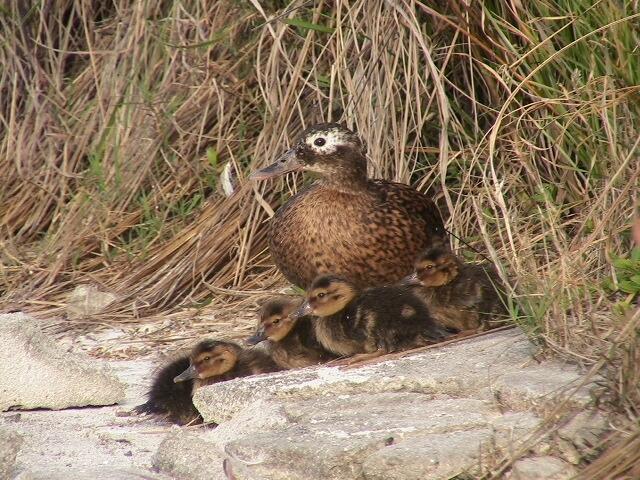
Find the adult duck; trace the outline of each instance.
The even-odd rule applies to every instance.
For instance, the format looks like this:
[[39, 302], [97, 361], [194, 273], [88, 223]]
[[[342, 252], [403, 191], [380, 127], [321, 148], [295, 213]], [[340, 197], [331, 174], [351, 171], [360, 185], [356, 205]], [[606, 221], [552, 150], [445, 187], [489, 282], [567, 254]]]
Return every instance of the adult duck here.
[[344, 277], [360, 288], [394, 283], [412, 272], [414, 259], [436, 239], [444, 239], [446, 235], [440, 213], [431, 199], [407, 185], [367, 177], [367, 161], [363, 144], [357, 135], [340, 124], [326, 123], [313, 126], [304, 131], [295, 145], [283, 154], [271, 165], [254, 173], [251, 178], [255, 180], [269, 179], [292, 171], [308, 171], [318, 175], [318, 180], [295, 195], [278, 210], [270, 225], [269, 248], [275, 264], [289, 281], [305, 289], [321, 273], [333, 273]]

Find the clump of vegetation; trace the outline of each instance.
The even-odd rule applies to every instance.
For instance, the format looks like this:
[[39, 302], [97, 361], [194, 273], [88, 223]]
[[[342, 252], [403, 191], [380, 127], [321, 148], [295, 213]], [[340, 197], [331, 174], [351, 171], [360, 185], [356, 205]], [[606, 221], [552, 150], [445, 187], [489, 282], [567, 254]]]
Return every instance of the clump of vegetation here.
[[619, 302], [616, 306], [619, 313], [624, 313], [634, 306], [634, 304], [640, 294], [640, 247], [636, 247], [632, 249], [629, 258], [621, 257], [616, 258], [611, 262], [614, 269], [612, 278], [604, 278], [603, 283], [604, 287], [613, 293], [620, 293], [624, 295], [624, 299]]
[[[101, 321], [132, 321], [137, 318], [179, 313], [194, 305], [233, 313], [246, 308], [260, 292], [283, 283], [265, 252], [267, 216], [300, 185], [301, 178], [252, 186], [245, 179], [251, 170], [272, 160], [305, 125], [324, 120], [341, 120], [358, 130], [368, 145], [372, 174], [410, 183], [434, 196], [447, 214], [447, 228], [495, 261], [512, 286], [514, 318], [555, 353], [592, 365], [608, 357], [607, 367], [616, 378], [636, 378], [637, 365], [612, 351], [632, 352], [639, 340], [631, 311], [621, 317], [620, 302], [631, 307], [638, 292], [637, 249], [633, 254], [629, 232], [638, 194], [640, 129], [640, 15], [634, 2], [565, 0], [558, 2], [378, 2], [369, 0], [236, 2], [185, 0], [170, 2], [120, 0], [112, 2], [68, 0], [32, 4], [11, 0], [0, 9], [0, 221], [2, 239], [0, 287], [3, 308], [20, 308], [48, 316], [62, 314], [69, 290], [88, 279], [120, 294]], [[239, 189], [229, 198], [220, 189], [220, 175], [229, 163], [238, 174]]]

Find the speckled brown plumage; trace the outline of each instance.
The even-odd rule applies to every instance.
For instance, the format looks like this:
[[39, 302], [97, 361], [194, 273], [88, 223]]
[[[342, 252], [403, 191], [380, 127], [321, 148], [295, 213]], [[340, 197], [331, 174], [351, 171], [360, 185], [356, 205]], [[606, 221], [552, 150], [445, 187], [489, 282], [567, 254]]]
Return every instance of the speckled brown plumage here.
[[465, 264], [448, 247], [440, 245], [427, 250], [420, 255], [416, 262], [416, 276], [421, 285], [416, 292], [425, 300], [434, 319], [441, 325], [458, 331], [485, 330], [502, 326], [508, 319], [508, 313], [505, 304], [504, 287], [495, 269], [490, 264]]
[[270, 356], [281, 367], [286, 369], [299, 368], [320, 364], [336, 358], [334, 354], [326, 350], [317, 340], [310, 316], [291, 319], [290, 315], [301, 305], [303, 299], [299, 297], [295, 298], [289, 297], [276, 297], [265, 303], [260, 310], [257, 328], [255, 334], [246, 341], [251, 345], [263, 341]]
[[[396, 282], [412, 271], [414, 258], [435, 238], [442, 238], [446, 236], [439, 212], [431, 199], [407, 185], [381, 180], [369, 180], [366, 173], [366, 159], [361, 142], [354, 133], [337, 124], [321, 124], [307, 129], [293, 148], [287, 152], [273, 165], [254, 174], [254, 178], [269, 178], [287, 171], [303, 170], [314, 172], [320, 176], [316, 182], [296, 195], [277, 211], [270, 224], [270, 251], [276, 265], [289, 281], [305, 289], [318, 274], [333, 273], [346, 277], [360, 287], [376, 286]], [[314, 144], [321, 138], [325, 143], [321, 146]]]
[[347, 356], [358, 354], [375, 354], [379, 355], [435, 343], [445, 338], [448, 334], [434, 323], [425, 304], [409, 287], [401, 286], [376, 287], [359, 291], [353, 283], [341, 277], [333, 275], [322, 275], [314, 280], [307, 293], [307, 299], [296, 315], [312, 313], [315, 317], [313, 323], [317, 338], [324, 347], [338, 355]]

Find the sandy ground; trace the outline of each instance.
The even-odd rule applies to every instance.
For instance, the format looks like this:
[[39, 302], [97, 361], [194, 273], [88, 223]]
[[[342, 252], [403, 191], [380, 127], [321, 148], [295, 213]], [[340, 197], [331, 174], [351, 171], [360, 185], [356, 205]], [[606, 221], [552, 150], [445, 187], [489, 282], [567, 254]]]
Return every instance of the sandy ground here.
[[0, 422], [23, 435], [24, 442], [17, 459], [16, 470], [19, 479], [119, 479], [163, 479], [168, 478], [152, 472], [151, 458], [162, 440], [172, 427], [147, 417], [121, 416], [130, 409], [143, 402], [149, 379], [148, 373], [153, 370], [153, 362], [147, 358], [141, 360], [109, 361], [115, 372], [128, 385], [126, 400], [122, 405], [103, 407], [91, 407], [53, 411], [48, 410], [7, 412], [0, 415]]
[[125, 415], [131, 408], [144, 402], [146, 392], [151, 381], [154, 370], [176, 354], [202, 338], [228, 339], [240, 342], [254, 331], [255, 312], [248, 313], [229, 315], [210, 314], [184, 319], [170, 317], [154, 321], [113, 325], [97, 324], [57, 334], [49, 331], [63, 349], [71, 352], [82, 353], [107, 362], [128, 387], [125, 402], [115, 406], [78, 408], [55, 411], [50, 410], [16, 411], [0, 413], [0, 424], [23, 435], [23, 443], [16, 462], [16, 480], [112, 480], [169, 479], [152, 470], [152, 457], [161, 442], [172, 428], [179, 428], [154, 418]]

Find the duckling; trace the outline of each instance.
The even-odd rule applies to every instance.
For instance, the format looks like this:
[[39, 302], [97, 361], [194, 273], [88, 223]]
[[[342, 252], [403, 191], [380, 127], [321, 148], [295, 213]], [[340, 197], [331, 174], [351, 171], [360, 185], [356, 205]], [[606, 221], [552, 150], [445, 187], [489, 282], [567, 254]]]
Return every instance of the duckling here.
[[353, 356], [350, 363], [377, 357], [390, 352], [409, 349], [435, 343], [444, 339], [448, 334], [434, 323], [424, 302], [406, 286], [398, 285], [372, 288], [360, 291], [354, 283], [342, 277], [330, 274], [317, 277], [308, 289], [306, 301], [292, 316], [297, 317], [312, 314], [317, 317], [313, 319], [315, 333], [320, 343], [328, 350], [342, 356]]
[[190, 366], [180, 374], [173, 379], [175, 383], [193, 380], [193, 386], [194, 390], [206, 385], [252, 375], [273, 372], [281, 370], [269, 355], [262, 351], [253, 349], [247, 350], [232, 342], [210, 340], [206, 340], [195, 346], [190, 356]]
[[260, 310], [258, 324], [255, 334], [244, 341], [252, 346], [266, 340], [267, 350], [275, 362], [284, 369], [301, 368], [326, 362], [335, 358], [335, 355], [323, 348], [316, 338], [311, 318], [305, 316], [297, 319], [290, 316], [302, 303], [302, 298], [278, 297], [270, 300], [264, 304]]
[[139, 414], [153, 414], [164, 418], [173, 423], [181, 425], [203, 423], [200, 414], [192, 403], [193, 382], [174, 383], [173, 379], [190, 366], [189, 356], [184, 356], [174, 360], [158, 371], [154, 378], [151, 388], [148, 393], [148, 399], [145, 403], [134, 407], [133, 412]]
[[431, 199], [407, 185], [367, 177], [367, 162], [364, 145], [355, 133], [336, 123], [326, 123], [313, 126], [304, 131], [295, 145], [279, 157], [275, 163], [252, 174], [252, 180], [269, 179], [292, 171], [307, 171], [320, 175], [315, 183], [299, 192], [277, 211], [270, 224], [269, 245], [271, 255], [276, 265], [288, 280], [299, 287], [306, 288], [319, 274], [330, 273], [341, 275], [360, 288], [394, 283], [412, 272], [414, 258], [435, 238], [447, 239], [440, 213]]
[[193, 392], [202, 386], [255, 374], [272, 372], [281, 370], [266, 353], [255, 350], [244, 350], [235, 343], [215, 340], [204, 340], [197, 344], [188, 356], [178, 358], [160, 370], [154, 379], [147, 402], [134, 408], [135, 413], [146, 413], [160, 415], [172, 422], [180, 425], [202, 423], [202, 419], [192, 402]]
[[436, 244], [419, 255], [415, 263], [415, 274], [409, 277], [409, 282], [414, 281], [422, 287], [418, 294], [425, 300], [432, 315], [438, 324], [462, 332], [468, 332], [474, 330], [485, 330], [503, 325], [508, 313], [503, 298], [504, 287], [495, 269], [489, 265], [476, 265], [463, 263], [445, 244]]

